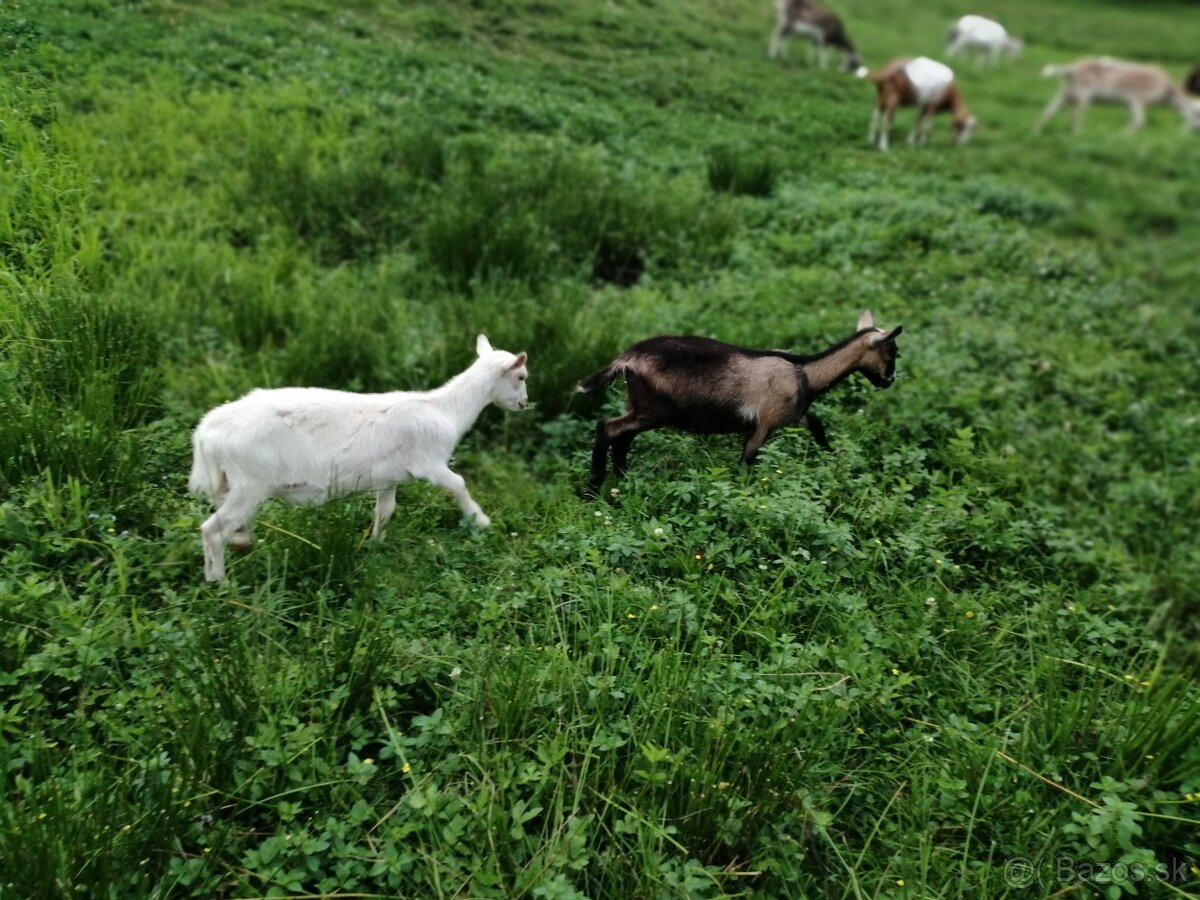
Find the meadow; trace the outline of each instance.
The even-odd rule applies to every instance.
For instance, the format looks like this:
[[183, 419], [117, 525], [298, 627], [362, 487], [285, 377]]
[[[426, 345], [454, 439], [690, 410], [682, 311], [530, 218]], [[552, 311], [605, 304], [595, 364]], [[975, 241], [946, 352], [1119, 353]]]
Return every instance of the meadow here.
[[[1015, 63], [956, 63], [963, 92], [982, 124], [969, 147], [953, 147], [944, 116], [924, 148], [903, 145], [913, 112], [900, 113], [890, 154], [866, 146], [872, 86], [835, 69], [812, 69], [796, 43], [783, 63], [764, 58], [774, 14], [767, 0], [253, 0], [20, 0], [0, 10], [0, 898], [389, 897], [546, 898], [1200, 896], [1200, 548], [1194, 530], [1200, 511], [1200, 143], [1168, 108], [1152, 109], [1144, 132], [1123, 135], [1124, 109], [1094, 107], [1078, 137], [1063, 116], [1034, 138], [1029, 126], [1058, 85], [1037, 75], [1043, 64], [1100, 52], [1161, 63], [1178, 78], [1197, 61], [1200, 26], [1188, 2], [1010, 1], [1003, 18], [1028, 46]], [[186, 492], [191, 432], [202, 413], [257, 386], [313, 385], [361, 391], [430, 388], [470, 363], [477, 333], [529, 358], [531, 411], [487, 410], [454, 459], [494, 527], [474, 530], [443, 491], [408, 483], [384, 543], [366, 542], [372, 501], [356, 497], [314, 510], [270, 504], [259, 513], [254, 550], [231, 558], [228, 582], [204, 584], [198, 527], [210, 510]], [[679, 332], [811, 354], [847, 336], [867, 307], [885, 329], [903, 324], [899, 379], [885, 392], [855, 378], [818, 402], [834, 449], [824, 454], [801, 428], [783, 430], [743, 469], [738, 438], [648, 432], [634, 444], [629, 475], [592, 503], [580, 499], [596, 420], [622, 408], [617, 386], [599, 400], [575, 396], [574, 384], [640, 337]], [[967, 10], [945, 0], [841, 0], [835, 5], [871, 67], [897, 55], [938, 54], [948, 22]]]

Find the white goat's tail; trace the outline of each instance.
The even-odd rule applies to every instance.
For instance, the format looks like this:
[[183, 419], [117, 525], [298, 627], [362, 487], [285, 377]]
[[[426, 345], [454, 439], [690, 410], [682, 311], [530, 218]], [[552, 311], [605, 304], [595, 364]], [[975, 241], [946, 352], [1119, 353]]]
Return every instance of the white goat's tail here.
[[1053, 77], [1065, 75], [1072, 68], [1068, 65], [1058, 65], [1048, 64], [1043, 67], [1040, 73], [1042, 77]]
[[220, 466], [201, 446], [199, 440], [193, 440], [193, 460], [189, 480], [189, 491], [193, 494], [211, 499], [215, 498], [221, 490], [226, 478], [225, 474]]

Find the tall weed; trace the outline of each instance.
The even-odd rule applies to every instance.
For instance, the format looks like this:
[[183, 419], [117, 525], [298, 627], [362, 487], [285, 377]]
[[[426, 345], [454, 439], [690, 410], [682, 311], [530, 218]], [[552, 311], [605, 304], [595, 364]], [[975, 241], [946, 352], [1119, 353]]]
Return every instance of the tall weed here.
[[160, 359], [163, 336], [158, 323], [141, 308], [119, 299], [91, 296], [78, 285], [62, 281], [46, 288], [30, 289], [19, 295], [0, 336], [8, 352], [4, 379], [0, 386], [6, 413], [0, 427], [0, 465], [7, 480], [16, 481], [25, 473], [47, 470], [59, 479], [73, 476], [96, 482], [116, 479], [110, 487], [118, 495], [129, 492], [138, 467], [136, 445], [130, 431], [150, 421], [161, 409], [162, 377]]
[[597, 160], [556, 150], [547, 153], [531, 150], [495, 156], [482, 165], [477, 160], [455, 172], [417, 233], [418, 246], [431, 268], [459, 290], [504, 278], [534, 285], [553, 276], [572, 275], [626, 287], [637, 282], [647, 269], [668, 270], [690, 264], [706, 265], [721, 260], [728, 254], [737, 219], [731, 211], [706, 199], [687, 184], [632, 170], [613, 173]]

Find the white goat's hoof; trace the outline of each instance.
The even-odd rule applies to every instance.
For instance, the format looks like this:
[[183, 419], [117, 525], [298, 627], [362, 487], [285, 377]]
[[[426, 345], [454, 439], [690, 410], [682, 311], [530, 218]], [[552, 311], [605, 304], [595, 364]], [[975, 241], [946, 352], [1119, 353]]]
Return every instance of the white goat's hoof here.
[[481, 529], [486, 529], [490, 527], [491, 521], [489, 517], [486, 514], [480, 513], [475, 516], [475, 525]]

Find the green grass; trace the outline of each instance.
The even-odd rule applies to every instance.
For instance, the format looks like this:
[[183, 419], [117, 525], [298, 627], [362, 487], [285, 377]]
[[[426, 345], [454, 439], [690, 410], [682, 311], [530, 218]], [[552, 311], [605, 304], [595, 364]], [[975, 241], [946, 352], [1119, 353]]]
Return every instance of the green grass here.
[[[878, 153], [865, 146], [871, 86], [840, 72], [765, 60], [770, 3], [469, 0], [388, 4], [302, 0], [202, 4], [49, 1], [0, 10], [0, 794], [0, 897], [939, 897], [1200, 895], [1200, 703], [1198, 406], [1200, 146], [1169, 109], [1152, 109], [1143, 134], [1123, 135], [1124, 111], [1095, 106], [1077, 139], [1063, 116], [1035, 139], [1029, 128], [1056, 85], [1036, 76], [1043, 65], [1097, 52], [1159, 61], [1181, 76], [1200, 38], [1186, 3], [1011, 2], [1003, 16], [1029, 46], [1017, 63], [956, 66], [981, 130], [959, 149], [940, 120], [927, 147]], [[186, 494], [190, 431], [204, 411], [255, 386], [314, 385], [369, 391], [431, 387], [465, 366], [480, 331], [502, 348], [530, 353], [532, 412], [485, 414], [454, 461], [495, 526], [484, 534], [465, 526], [450, 498], [423, 484], [405, 485], [385, 543], [365, 542], [371, 503], [356, 497], [316, 510], [264, 507], [251, 553], [231, 558], [228, 583], [204, 585], [197, 526], [209, 512]], [[595, 421], [621, 402], [576, 397], [573, 385], [637, 338], [675, 331], [811, 353], [845, 336], [867, 306], [886, 328], [903, 323], [901, 376], [887, 393], [852, 380], [819, 403], [835, 449], [824, 455], [799, 428], [776, 436], [752, 471], [737, 467], [738, 439], [649, 432], [636, 441], [629, 475], [595, 503], [580, 502]], [[837, 6], [868, 62], [938, 50], [954, 4], [845, 0]]]

